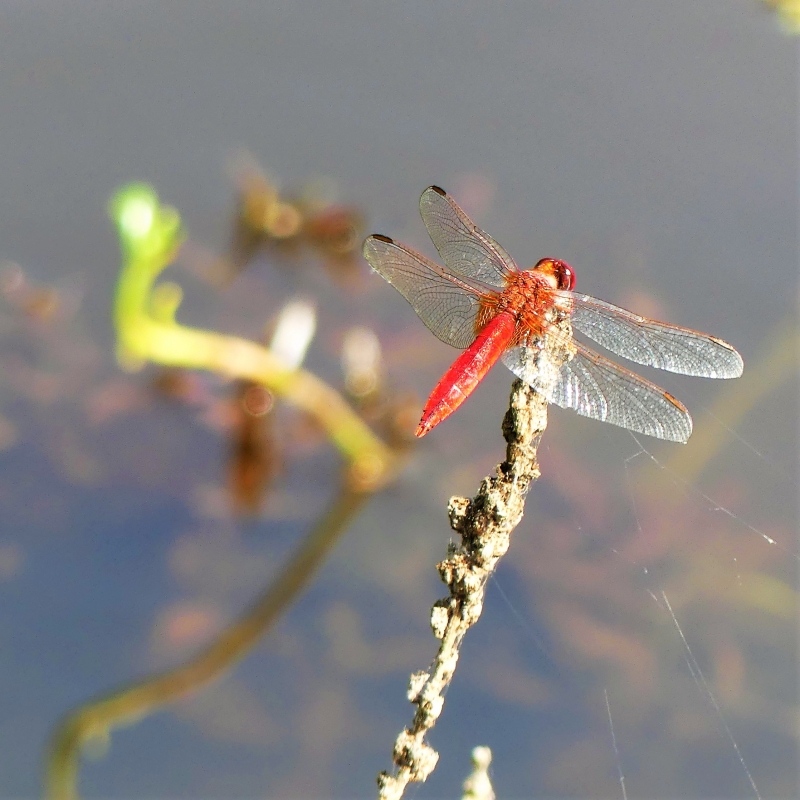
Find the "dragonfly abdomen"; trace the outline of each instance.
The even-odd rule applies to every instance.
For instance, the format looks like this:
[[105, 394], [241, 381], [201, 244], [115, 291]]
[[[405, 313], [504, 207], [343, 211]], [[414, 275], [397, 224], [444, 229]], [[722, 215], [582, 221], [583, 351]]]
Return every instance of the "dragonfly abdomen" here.
[[516, 332], [517, 320], [515, 315], [507, 311], [501, 311], [492, 318], [479, 333], [471, 345], [461, 353], [442, 378], [432, 392], [425, 406], [422, 417], [415, 434], [420, 438], [454, 412], [469, 396], [509, 345]]

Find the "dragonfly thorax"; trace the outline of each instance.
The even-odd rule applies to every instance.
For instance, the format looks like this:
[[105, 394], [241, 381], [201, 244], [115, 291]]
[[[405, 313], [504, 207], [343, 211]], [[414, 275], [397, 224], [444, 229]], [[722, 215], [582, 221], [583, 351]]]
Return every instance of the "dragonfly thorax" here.
[[476, 323], [476, 330], [480, 331], [492, 319], [500, 313], [509, 314], [515, 318], [517, 329], [514, 338], [515, 344], [543, 335], [547, 327], [561, 317], [560, 310], [557, 306], [558, 297], [554, 278], [548, 274], [532, 269], [512, 273], [506, 276], [507, 283], [505, 289], [497, 295], [481, 297], [481, 308]]

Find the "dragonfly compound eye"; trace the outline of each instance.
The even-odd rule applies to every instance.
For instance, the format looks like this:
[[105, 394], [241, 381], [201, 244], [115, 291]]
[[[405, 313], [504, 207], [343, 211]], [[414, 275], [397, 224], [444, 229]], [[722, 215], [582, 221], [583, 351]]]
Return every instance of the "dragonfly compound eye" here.
[[571, 267], [565, 262], [561, 261], [554, 261], [555, 271], [555, 276], [557, 280], [558, 289], [571, 291], [575, 288], [576, 282], [576, 278], [575, 273]]
[[570, 291], [574, 289], [576, 282], [576, 277], [574, 271], [566, 262], [550, 258], [544, 258], [539, 261], [534, 268], [544, 274], [551, 276], [559, 290], [566, 290]]

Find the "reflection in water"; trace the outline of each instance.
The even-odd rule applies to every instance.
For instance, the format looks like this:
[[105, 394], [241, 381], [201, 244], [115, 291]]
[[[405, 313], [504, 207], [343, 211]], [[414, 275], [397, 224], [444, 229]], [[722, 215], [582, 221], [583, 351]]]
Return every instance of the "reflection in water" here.
[[247, 266], [260, 252], [272, 250], [284, 260], [297, 260], [304, 248], [310, 248], [334, 278], [343, 285], [353, 286], [364, 273], [359, 268], [358, 250], [360, 246], [364, 221], [359, 209], [335, 205], [336, 186], [327, 181], [311, 182], [294, 199], [283, 199], [274, 182], [269, 180], [252, 157], [242, 152], [233, 162], [231, 170], [238, 190], [237, 206], [229, 256], [217, 262], [223, 280], [230, 280]]
[[233, 506], [236, 511], [243, 514], [257, 514], [261, 509], [265, 499], [265, 493], [280, 467], [280, 456], [277, 449], [274, 415], [270, 414], [274, 406], [274, 398], [268, 390], [256, 383], [243, 381], [238, 383], [233, 399], [234, 411], [234, 421], [232, 427], [232, 446], [229, 468], [229, 489]]

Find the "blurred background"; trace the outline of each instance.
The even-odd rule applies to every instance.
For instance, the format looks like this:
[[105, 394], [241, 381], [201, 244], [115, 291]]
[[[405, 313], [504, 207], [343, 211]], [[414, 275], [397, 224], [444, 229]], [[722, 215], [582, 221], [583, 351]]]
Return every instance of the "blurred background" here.
[[[787, 798], [798, 794], [797, 655], [797, 48], [767, 4], [751, 0], [388, 3], [7, 2], [0, 6], [0, 499], [0, 794], [24, 797], [39, 793], [44, 747], [58, 719], [90, 697], [178, 663], [209, 641], [267, 585], [338, 489], [340, 457], [309, 418], [270, 398], [256, 397], [258, 425], [247, 418], [246, 390], [208, 372], [122, 371], [115, 361], [110, 309], [121, 256], [105, 204], [120, 183], [145, 180], [180, 211], [190, 238], [166, 276], [183, 287], [182, 323], [263, 341], [286, 304], [300, 297], [316, 309], [316, 331], [303, 365], [359, 404], [342, 348], [381, 354], [366, 385], [395, 416], [384, 434], [405, 442], [427, 394], [456, 354], [429, 333], [397, 293], [370, 271], [351, 246], [368, 232], [384, 232], [433, 256], [416, 204], [426, 185], [439, 183], [525, 267], [548, 255], [569, 261], [582, 292], [726, 339], [743, 353], [746, 376], [726, 384], [641, 371], [687, 403], [696, 431], [687, 447], [650, 440], [555, 409], [540, 452], [542, 472], [476, 628], [470, 632], [432, 744], [442, 755], [437, 770], [412, 797], [457, 796], [475, 744], [493, 748], [493, 781], [499, 797], [621, 797], [620, 769], [629, 797], [755, 797]], [[112, 734], [111, 749], [82, 764], [81, 787], [86, 797], [373, 797], [377, 771], [390, 768], [393, 740], [413, 714], [405, 696], [409, 672], [426, 667], [437, 649], [428, 624], [430, 605], [445, 593], [435, 570], [450, 537], [445, 506], [451, 494], [472, 495], [504, 453], [500, 429], [512, 376], [499, 366], [454, 417], [412, 448], [404, 473], [359, 515], [311, 586], [249, 658], [208, 690]], [[318, 216], [293, 243], [250, 240], [237, 214], [252, 187], [269, 193], [262, 174]]]

